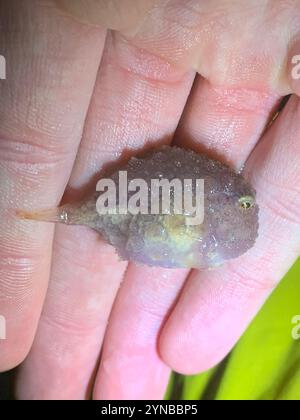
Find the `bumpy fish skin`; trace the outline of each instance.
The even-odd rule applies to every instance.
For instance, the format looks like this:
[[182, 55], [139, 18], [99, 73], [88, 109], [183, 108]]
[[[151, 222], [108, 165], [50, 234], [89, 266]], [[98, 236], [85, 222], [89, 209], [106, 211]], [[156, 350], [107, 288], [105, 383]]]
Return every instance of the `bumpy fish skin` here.
[[[196, 179], [204, 179], [204, 222], [199, 225], [186, 225], [184, 215], [168, 214], [160, 214], [156, 215], [148, 214], [115, 214], [99, 215], [96, 210], [96, 201], [100, 193], [96, 193], [80, 205], [68, 205], [59, 207], [56, 220], [65, 223], [86, 225], [98, 231], [111, 244], [115, 247], [119, 255], [123, 259], [152, 266], [158, 266], [170, 268], [186, 267], [203, 269], [220, 265], [225, 261], [242, 255], [253, 246], [258, 234], [258, 206], [255, 201], [255, 191], [244, 178], [225, 165], [204, 155], [176, 147], [164, 146], [159, 149], [151, 152], [142, 158], [132, 158], [123, 166], [119, 170], [127, 171], [128, 182], [133, 179], [141, 178], [150, 184], [151, 179]], [[118, 179], [119, 171], [106, 178], [111, 178], [118, 188]]]

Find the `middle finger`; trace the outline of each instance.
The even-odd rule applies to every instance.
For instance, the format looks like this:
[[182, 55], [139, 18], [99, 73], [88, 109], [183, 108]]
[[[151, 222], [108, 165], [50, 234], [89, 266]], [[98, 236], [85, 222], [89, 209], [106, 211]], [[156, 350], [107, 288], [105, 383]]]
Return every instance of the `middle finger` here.
[[[95, 232], [79, 227], [58, 226], [53, 253], [55, 257], [48, 294], [38, 331], [31, 353], [21, 369], [18, 381], [19, 396], [26, 398], [29, 389], [31, 397], [82, 399], [89, 391], [89, 386], [98, 358], [111, 307], [126, 268], [126, 263], [119, 261], [112, 247], [103, 243]], [[119, 160], [149, 145], [170, 141], [177, 125], [194, 77], [194, 72], [185, 73], [172, 67], [168, 63], [132, 46], [123, 40], [119, 35], [110, 33], [108, 36], [79, 152], [69, 185], [72, 190], [84, 189], [91, 180], [97, 179], [99, 170], [108, 162]], [[76, 194], [72, 193], [72, 198], [76, 198]], [[33, 367], [35, 374], [31, 374]]]

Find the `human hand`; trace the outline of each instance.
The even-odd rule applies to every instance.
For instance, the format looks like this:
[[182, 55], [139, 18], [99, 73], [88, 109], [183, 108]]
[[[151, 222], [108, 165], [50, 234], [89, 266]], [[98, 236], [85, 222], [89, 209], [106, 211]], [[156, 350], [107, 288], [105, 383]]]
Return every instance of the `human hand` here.
[[[298, 139], [300, 132], [299, 81], [292, 58], [300, 53], [299, 0], [292, 1], [163, 1], [154, 7], [154, 1], [91, 1], [82, 10], [81, 1], [63, 2], [65, 6], [78, 7], [76, 19], [50, 1], [2, 2], [0, 8], [1, 27], [0, 50], [7, 62], [7, 80], [0, 80], [0, 175], [1, 179], [0, 298], [0, 315], [6, 316], [7, 340], [0, 340], [0, 370], [10, 369], [25, 360], [19, 369], [16, 386], [17, 397], [23, 399], [79, 399], [88, 397], [92, 391], [95, 399], [116, 399], [163, 398], [171, 367], [181, 373], [194, 373], [207, 369], [221, 360], [231, 349], [267, 297], [299, 254], [300, 244], [300, 147]], [[65, 192], [66, 199], [76, 200], [97, 180], [103, 167], [112, 162], [120, 161], [148, 147], [169, 142], [203, 151], [239, 169], [247, 161], [245, 170], [257, 192], [257, 199], [260, 206], [260, 233], [255, 247], [243, 256], [213, 271], [171, 270], [138, 266], [119, 261], [112, 247], [102, 242], [97, 233], [82, 227], [56, 226], [53, 242], [54, 227], [48, 224], [18, 220], [11, 209], [24, 208], [32, 210], [56, 206]], [[294, 92], [282, 113], [258, 142], [281, 97]], [[105, 27], [116, 29], [106, 32]]]

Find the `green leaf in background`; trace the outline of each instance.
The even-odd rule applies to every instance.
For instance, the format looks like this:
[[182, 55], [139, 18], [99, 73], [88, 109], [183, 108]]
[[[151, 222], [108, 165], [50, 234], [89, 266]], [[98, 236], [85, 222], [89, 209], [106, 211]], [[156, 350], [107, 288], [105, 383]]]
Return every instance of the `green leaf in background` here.
[[192, 400], [201, 399], [206, 388], [214, 373], [214, 369], [211, 369], [199, 375], [186, 376], [183, 384], [182, 393], [182, 398], [180, 399], [187, 400]]
[[[295, 374], [299, 376], [300, 341], [292, 338], [292, 330], [295, 326], [292, 322], [292, 318], [300, 312], [300, 260], [295, 265], [285, 277], [268, 300], [239, 342], [230, 356], [225, 373], [221, 381], [217, 395], [217, 399], [278, 399], [281, 393], [286, 392], [285, 399], [289, 398], [287, 386], [289, 382], [291, 387], [295, 390], [290, 381], [295, 380]], [[300, 382], [298, 382], [298, 393], [295, 397], [300, 398]]]
[[[261, 399], [282, 400], [300, 399], [300, 338], [296, 339], [300, 333], [300, 328], [296, 324], [297, 320], [294, 316], [300, 315], [300, 258], [272, 294], [232, 352], [223, 366], [198, 375], [182, 377], [178, 375], [174, 376], [169, 395], [172, 395], [172, 389], [178, 389], [179, 382], [181, 395], [176, 397], [183, 399], [199, 399], [207, 397], [223, 400], [257, 400]], [[212, 388], [215, 395], [210, 396]], [[291, 333], [294, 328], [294, 339]], [[295, 324], [291, 323], [294, 317]]]
[[184, 376], [173, 372], [170, 379], [165, 396], [165, 399], [170, 400], [196, 400], [201, 398], [203, 394], [206, 389], [208, 384], [212, 377], [215, 369], [211, 369], [201, 374], [195, 375]]

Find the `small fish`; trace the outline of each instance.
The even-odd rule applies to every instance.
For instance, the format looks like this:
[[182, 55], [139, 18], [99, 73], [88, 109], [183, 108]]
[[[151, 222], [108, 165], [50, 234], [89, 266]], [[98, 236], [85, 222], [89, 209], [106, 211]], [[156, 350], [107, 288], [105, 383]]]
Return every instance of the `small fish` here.
[[[218, 266], [225, 261], [242, 255], [253, 246], [258, 234], [258, 206], [255, 199], [255, 191], [240, 173], [236, 173], [227, 166], [202, 154], [176, 147], [164, 146], [147, 154], [142, 158], [133, 157], [117, 171], [107, 178], [114, 182], [117, 190], [120, 185], [120, 171], [126, 172], [127, 182], [137, 179], [143, 179], [149, 187], [153, 179], [180, 180], [184, 186], [184, 180], [204, 180], [203, 201], [204, 218], [200, 224], [190, 224], [186, 222], [192, 217], [183, 205], [182, 214], [177, 214], [174, 209], [175, 196], [170, 189], [171, 211], [163, 211], [161, 206], [158, 214], [133, 214], [127, 211], [122, 214], [117, 211], [121, 197], [117, 197], [115, 204], [115, 213], [99, 214], [97, 202], [102, 193], [97, 191], [81, 203], [67, 204], [54, 209], [33, 212], [19, 211], [18, 214], [20, 218], [75, 225], [85, 225], [99, 232], [105, 240], [115, 247], [121, 259], [149, 265], [170, 268], [194, 268], [205, 269]], [[197, 190], [194, 182], [189, 190], [194, 196]], [[134, 198], [135, 191], [128, 191], [128, 201]], [[149, 193], [146, 210], [151, 210], [151, 202]]]

